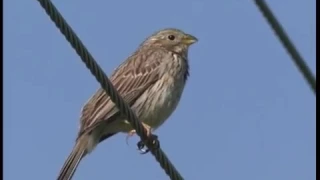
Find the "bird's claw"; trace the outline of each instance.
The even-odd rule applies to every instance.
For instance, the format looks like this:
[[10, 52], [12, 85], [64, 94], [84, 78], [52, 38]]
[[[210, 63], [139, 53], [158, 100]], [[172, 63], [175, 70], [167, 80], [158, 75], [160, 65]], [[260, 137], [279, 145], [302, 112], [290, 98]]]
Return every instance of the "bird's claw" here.
[[[151, 145], [152, 149], [158, 149], [160, 146], [160, 144], [157, 136], [155, 135], [150, 135], [150, 136], [147, 141], [147, 143]], [[146, 146], [145, 142], [144, 142], [140, 140], [137, 144], [138, 150], [139, 150], [141, 154], [145, 154], [149, 152], [150, 150], [149, 148], [145, 148]]]
[[149, 149], [145, 148], [145, 143], [143, 141], [139, 141], [137, 144], [138, 150], [139, 150], [141, 154], [145, 154], [149, 152]]

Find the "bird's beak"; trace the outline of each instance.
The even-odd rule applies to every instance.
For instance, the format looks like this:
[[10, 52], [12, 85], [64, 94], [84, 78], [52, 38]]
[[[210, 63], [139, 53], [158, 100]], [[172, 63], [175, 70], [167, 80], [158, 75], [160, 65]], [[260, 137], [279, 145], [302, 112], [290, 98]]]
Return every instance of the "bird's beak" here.
[[182, 41], [183, 41], [184, 44], [188, 45], [188, 46], [197, 42], [199, 40], [197, 38], [189, 34], [186, 34]]

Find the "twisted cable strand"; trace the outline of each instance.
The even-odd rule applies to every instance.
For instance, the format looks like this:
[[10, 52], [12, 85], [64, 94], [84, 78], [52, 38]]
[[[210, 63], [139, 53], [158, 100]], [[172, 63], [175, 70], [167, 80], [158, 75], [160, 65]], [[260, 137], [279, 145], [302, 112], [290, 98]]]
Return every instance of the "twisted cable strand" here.
[[[121, 113], [125, 115], [132, 126], [136, 131], [136, 132], [144, 142], [147, 142], [147, 138], [148, 139], [146, 130], [136, 116], [129, 106], [122, 98], [113, 86], [111, 82], [81, 41], [75, 33], [67, 23], [59, 12], [50, 0], [38, 0], [41, 5], [45, 10], [48, 15], [68, 41], [75, 50], [87, 67], [95, 77], [100, 84], [102, 88], [106, 91], [110, 98], [115, 104]], [[160, 148], [154, 150], [149, 143], [145, 143], [161, 166], [165, 171], [168, 176], [173, 180], [183, 180], [182, 176], [181, 176], [177, 170], [170, 161], [165, 154]]]
[[275, 34], [279, 39], [282, 44], [285, 48], [291, 57], [293, 61], [302, 74], [305, 79], [310, 87], [313, 91], [316, 96], [316, 80], [314, 76], [309, 68], [306, 64], [304, 60], [295, 47], [284, 30], [281, 25], [275, 17], [270, 9], [264, 0], [255, 0], [255, 3], [258, 8], [261, 12], [271, 27]]

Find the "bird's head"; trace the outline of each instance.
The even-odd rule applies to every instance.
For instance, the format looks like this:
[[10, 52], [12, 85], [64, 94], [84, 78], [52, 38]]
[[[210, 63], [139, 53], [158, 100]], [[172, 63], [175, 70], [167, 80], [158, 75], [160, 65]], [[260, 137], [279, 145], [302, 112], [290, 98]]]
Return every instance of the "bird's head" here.
[[159, 31], [155, 33], [149, 37], [147, 39], [142, 45], [145, 45], [155, 47], [161, 47], [173, 52], [180, 54], [182, 53], [186, 53], [188, 50], [189, 46], [197, 42], [199, 40], [194, 36], [186, 33], [178, 29], [170, 28], [166, 29], [164, 29]]

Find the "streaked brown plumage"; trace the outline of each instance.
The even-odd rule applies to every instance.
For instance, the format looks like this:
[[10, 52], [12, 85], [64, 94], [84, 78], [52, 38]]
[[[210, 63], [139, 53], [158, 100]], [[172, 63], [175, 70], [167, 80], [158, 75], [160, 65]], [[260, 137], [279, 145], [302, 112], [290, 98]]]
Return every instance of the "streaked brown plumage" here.
[[[189, 72], [188, 60], [187, 58], [189, 46], [197, 41], [195, 37], [185, 33], [177, 29], [164, 29], [148, 37], [130, 57], [116, 69], [110, 79], [114, 86], [136, 114], [139, 119], [148, 130], [149, 133], [163, 124], [166, 119], [170, 116], [177, 106], [183, 91]], [[67, 180], [71, 179], [81, 159], [87, 154], [91, 152], [98, 143], [119, 132], [130, 133], [131, 135], [134, 131], [129, 123], [120, 113], [103, 89], [100, 88], [89, 100], [82, 109], [82, 114], [80, 122], [80, 129], [76, 143], [72, 151], [61, 170], [59, 175], [58, 180]]]

